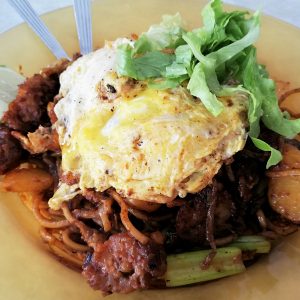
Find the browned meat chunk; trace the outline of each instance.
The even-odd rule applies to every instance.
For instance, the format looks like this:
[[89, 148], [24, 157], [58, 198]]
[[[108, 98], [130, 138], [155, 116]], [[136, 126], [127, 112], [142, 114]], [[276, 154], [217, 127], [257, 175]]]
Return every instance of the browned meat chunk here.
[[21, 160], [22, 154], [22, 149], [18, 142], [11, 134], [9, 129], [3, 125], [0, 125], [0, 174], [3, 174], [10, 169], [18, 165], [20, 158]]
[[[63, 72], [71, 63], [72, 62], [66, 59], [62, 59], [55, 62], [55, 63], [50, 65], [46, 67], [41, 70], [41, 75], [43, 75], [45, 77], [51, 78], [55, 78]], [[73, 61], [75, 61], [78, 57], [73, 56]]]
[[192, 199], [187, 201], [179, 210], [176, 219], [176, 227], [177, 235], [183, 240], [189, 241], [194, 244], [201, 244], [205, 242], [206, 236], [206, 221], [208, 208], [207, 205], [207, 198], [211, 188], [207, 188], [191, 197]]
[[193, 245], [199, 245], [203, 244], [208, 240], [212, 240], [212, 235], [216, 235], [224, 233], [223, 231], [230, 230], [229, 220], [233, 215], [235, 210], [235, 206], [229, 193], [224, 188], [222, 184], [216, 182], [216, 200], [215, 207], [213, 211], [213, 218], [210, 230], [208, 231], [209, 227], [207, 221], [209, 217], [210, 200], [212, 189], [210, 185], [200, 192], [194, 195], [190, 195], [185, 204], [181, 206], [177, 214], [176, 221], [176, 231], [179, 238], [188, 242]]
[[12, 132], [12, 135], [20, 141], [24, 149], [33, 154], [43, 153], [47, 151], [58, 152], [60, 152], [60, 148], [58, 139], [58, 135], [56, 131], [48, 127], [44, 127], [40, 126], [39, 127], [36, 131], [32, 133], [28, 133], [27, 136], [24, 135], [19, 132], [15, 131]]
[[139, 289], [146, 289], [151, 287], [153, 281], [164, 274], [166, 270], [166, 256], [162, 247], [152, 242], [146, 245], [141, 244], [127, 233], [119, 233], [111, 236], [108, 240], [98, 247], [90, 259], [83, 268], [83, 275], [94, 289], [99, 289], [106, 293], [116, 292], [119, 293], [127, 293]]
[[104, 197], [102, 193], [96, 192], [95, 190], [91, 189], [86, 189], [83, 194], [84, 197], [88, 200], [95, 204], [97, 204], [101, 203]]
[[53, 100], [58, 91], [58, 85], [56, 81], [51, 79], [45, 78], [39, 74], [35, 74], [35, 75], [27, 79], [24, 83], [20, 85], [17, 97], [12, 103], [10, 103], [8, 111], [3, 115], [2, 121], [9, 127], [15, 130], [24, 131], [32, 131], [36, 129], [41, 123], [46, 123], [48, 120], [47, 115], [47, 111], [46, 106], [49, 101]]
[[8, 111], [4, 115], [2, 120], [9, 128], [23, 132], [34, 131], [40, 125], [49, 125], [49, 118], [47, 112], [47, 104], [58, 94], [59, 88], [59, 75], [67, 66], [69, 62], [63, 60], [52, 66], [42, 70], [41, 74], [36, 74], [29, 78], [22, 84], [20, 85], [16, 99], [11, 103], [10, 103]]

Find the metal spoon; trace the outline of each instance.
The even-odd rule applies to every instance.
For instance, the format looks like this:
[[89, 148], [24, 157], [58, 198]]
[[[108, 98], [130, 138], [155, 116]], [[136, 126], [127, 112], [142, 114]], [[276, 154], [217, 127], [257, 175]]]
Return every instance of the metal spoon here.
[[89, 0], [74, 0], [74, 10], [77, 30], [81, 53], [84, 54], [90, 53], [93, 49], [92, 42], [92, 31], [91, 10], [91, 1]]
[[27, 0], [8, 0], [9, 3], [28, 24], [31, 28], [40, 38], [50, 50], [56, 57], [58, 59], [65, 58], [70, 59], [60, 44], [46, 26], [41, 20], [30, 4]]

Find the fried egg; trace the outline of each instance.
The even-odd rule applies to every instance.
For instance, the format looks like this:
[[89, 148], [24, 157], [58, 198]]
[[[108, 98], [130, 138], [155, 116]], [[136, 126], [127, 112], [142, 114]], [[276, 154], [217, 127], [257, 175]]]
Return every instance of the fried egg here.
[[[206, 109], [199, 99], [192, 96], [184, 86], [166, 90], [157, 90], [149, 88], [146, 83], [123, 77], [118, 77], [116, 70], [116, 47], [121, 44], [131, 42], [125, 39], [119, 39], [112, 43], [108, 43], [102, 48], [78, 59], [60, 75], [60, 99], [54, 108], [58, 119], [55, 125], [62, 150], [62, 172], [70, 172], [79, 178], [78, 187], [82, 190], [91, 188], [101, 192], [113, 188], [124, 197], [151, 202], [166, 203], [177, 197], [185, 197], [187, 193], [198, 192], [210, 183], [224, 161], [232, 156], [244, 147], [247, 135], [247, 108], [245, 95], [239, 94], [230, 98], [226, 97], [218, 99], [224, 104], [224, 109], [220, 115], [215, 117]], [[55, 203], [55, 194], [51, 203]]]

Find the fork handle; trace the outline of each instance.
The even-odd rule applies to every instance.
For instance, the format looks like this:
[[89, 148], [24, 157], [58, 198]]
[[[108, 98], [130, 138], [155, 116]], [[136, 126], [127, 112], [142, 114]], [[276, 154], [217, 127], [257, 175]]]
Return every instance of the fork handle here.
[[56, 57], [58, 59], [65, 58], [70, 59], [66, 53], [60, 44], [46, 26], [41, 20], [30, 4], [27, 0], [7, 0], [10, 4], [31, 28], [40, 38], [44, 43]]
[[86, 54], [90, 53], [93, 49], [92, 42], [92, 31], [91, 10], [91, 1], [89, 0], [74, 0], [74, 10], [77, 30], [79, 43], [80, 43], [80, 50], [82, 54]]

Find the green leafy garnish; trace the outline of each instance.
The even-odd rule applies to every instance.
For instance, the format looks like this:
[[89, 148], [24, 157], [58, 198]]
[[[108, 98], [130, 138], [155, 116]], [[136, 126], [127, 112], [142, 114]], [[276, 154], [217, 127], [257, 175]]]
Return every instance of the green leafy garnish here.
[[135, 43], [133, 50], [133, 54], [143, 54], [147, 52], [153, 51], [157, 51], [162, 50], [167, 48], [174, 49], [178, 46], [183, 43], [182, 36], [184, 31], [181, 17], [179, 13], [178, 13], [173, 16], [166, 15], [162, 17], [162, 22], [158, 25], [154, 25], [149, 28], [148, 32], [142, 34], [138, 40]]
[[207, 84], [207, 80], [205, 72], [205, 68], [202, 63], [198, 63], [195, 67], [187, 87], [191, 92], [192, 95], [197, 97], [202, 100], [203, 103], [208, 110], [215, 116], [217, 116], [223, 109], [223, 105], [217, 98], [215, 94], [211, 93]]
[[122, 45], [119, 51], [122, 51], [123, 55], [118, 57], [117, 63], [117, 67], [119, 70], [126, 69], [126, 73], [122, 73], [122, 71], [118, 71], [120, 75], [125, 75], [139, 80], [143, 80], [149, 78], [162, 77], [166, 71], [166, 67], [170, 65], [174, 61], [175, 57], [174, 55], [169, 55], [159, 51], [154, 51], [148, 52], [144, 55], [133, 59], [126, 59], [132, 56], [133, 49], [128, 45]]
[[270, 152], [270, 156], [268, 160], [266, 168], [268, 169], [270, 167], [277, 164], [282, 160], [282, 154], [277, 150], [272, 147], [268, 144], [262, 140], [257, 138], [251, 137], [251, 139], [255, 146], [259, 149], [264, 151], [268, 151]]
[[221, 0], [213, 0], [202, 11], [203, 26], [190, 31], [184, 30], [179, 13], [173, 16], [165, 16], [160, 24], [151, 26], [148, 32], [142, 34], [138, 40], [132, 45], [120, 45], [117, 51], [117, 71], [119, 75], [127, 76], [140, 80], [147, 80], [149, 88], [160, 89], [169, 89], [184, 84], [193, 96], [197, 97], [214, 116], [218, 116], [224, 108], [218, 97], [224, 95], [231, 96], [238, 92], [246, 94], [245, 101], [248, 101], [248, 107], [249, 135], [258, 149], [271, 152], [267, 167], [277, 164], [282, 159], [280, 152], [258, 138], [260, 134], [260, 122], [273, 131], [288, 138], [293, 138], [300, 130], [300, 119], [290, 120], [286, 113], [282, 112], [278, 106], [278, 101], [275, 91], [275, 83], [269, 76], [264, 67], [257, 62], [256, 50], [253, 44], [258, 40], [260, 28], [260, 17], [258, 12], [251, 16], [245, 11], [224, 12]]

